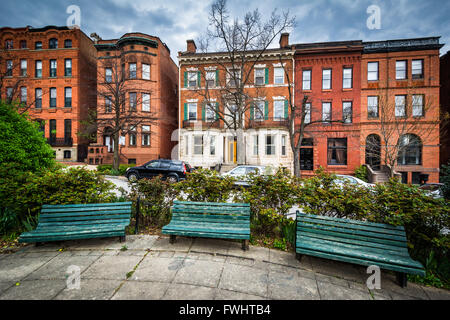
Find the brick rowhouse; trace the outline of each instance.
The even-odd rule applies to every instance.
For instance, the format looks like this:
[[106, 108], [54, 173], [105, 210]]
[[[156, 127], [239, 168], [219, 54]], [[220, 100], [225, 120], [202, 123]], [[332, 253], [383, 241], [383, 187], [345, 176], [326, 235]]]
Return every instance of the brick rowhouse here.
[[[126, 102], [124, 107], [127, 111], [132, 109], [135, 116], [144, 119], [131, 131], [121, 133], [120, 143], [120, 163], [140, 165], [151, 160], [161, 158], [170, 158], [177, 139], [172, 139], [172, 135], [177, 128], [177, 96], [178, 68], [171, 58], [169, 48], [157, 37], [141, 33], [126, 33], [120, 39], [104, 40], [97, 38], [94, 45], [98, 52], [97, 61], [97, 84], [99, 92], [106, 84], [106, 77], [114, 77], [115, 72], [111, 70], [111, 64], [120, 66], [120, 73], [125, 77], [124, 86], [132, 87], [134, 92], [126, 91], [124, 98]], [[91, 144], [88, 157], [88, 163], [95, 164], [111, 164], [113, 160], [113, 154], [114, 146], [108, 126], [98, 123], [97, 134], [97, 143]], [[97, 111], [98, 117], [114, 118], [114, 114], [108, 106], [105, 97], [97, 94]]]
[[[450, 50], [440, 58], [440, 93], [441, 115], [450, 114]], [[447, 165], [450, 161], [450, 124], [443, 122], [440, 139], [441, 148], [440, 149], [440, 165]]]
[[[329, 171], [342, 174], [352, 174], [360, 164], [359, 125], [360, 120], [361, 68], [362, 41], [343, 41], [339, 42], [333, 42], [302, 44], [294, 44], [295, 52], [295, 102], [299, 107], [306, 95], [308, 99], [309, 114], [305, 122], [320, 121], [306, 126], [303, 146], [300, 152], [301, 171], [304, 176], [312, 175], [317, 168], [322, 167]], [[300, 127], [299, 118], [295, 124]]]
[[87, 153], [88, 140], [76, 134], [81, 131], [82, 120], [87, 120], [88, 108], [95, 108], [95, 102], [92, 98], [95, 91], [96, 53], [92, 40], [84, 34], [81, 30], [62, 27], [49, 26], [41, 28], [28, 27], [14, 28], [5, 27], [0, 29], [0, 37], [2, 72], [6, 72], [2, 82], [2, 98], [12, 94], [12, 99], [19, 100], [29, 107], [28, 111], [31, 117], [41, 122], [41, 129], [55, 152], [56, 160], [71, 161], [83, 161]]

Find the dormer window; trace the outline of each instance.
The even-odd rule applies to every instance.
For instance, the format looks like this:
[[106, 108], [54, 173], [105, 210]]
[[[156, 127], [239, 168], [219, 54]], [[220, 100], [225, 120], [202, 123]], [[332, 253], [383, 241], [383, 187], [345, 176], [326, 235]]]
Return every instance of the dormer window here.
[[5, 41], [5, 49], [13, 49], [13, 40], [9, 39]]
[[72, 40], [68, 39], [64, 41], [64, 48], [72, 48]]
[[36, 43], [35, 41], [35, 50], [41, 50], [42, 48], [42, 43], [41, 41], [37, 41]]

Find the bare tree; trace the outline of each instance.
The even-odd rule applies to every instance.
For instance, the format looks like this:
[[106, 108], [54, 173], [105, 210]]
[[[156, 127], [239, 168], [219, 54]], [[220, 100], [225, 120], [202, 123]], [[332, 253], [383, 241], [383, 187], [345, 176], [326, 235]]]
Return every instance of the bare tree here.
[[[120, 162], [120, 137], [136, 131], [141, 124], [154, 124], [158, 120], [155, 112], [151, 111], [143, 113], [138, 111], [137, 107], [140, 103], [144, 102], [150, 105], [150, 101], [143, 101], [141, 93], [145, 92], [150, 97], [152, 93], [148, 90], [144, 90], [134, 81], [128, 81], [130, 78], [122, 66], [127, 62], [126, 57], [119, 59], [115, 58], [111, 59], [105, 59], [101, 62], [97, 72], [97, 78], [98, 82], [97, 89], [97, 99], [102, 101], [97, 103], [97, 109], [91, 119], [91, 132], [94, 122], [98, 133], [99, 131], [109, 129], [108, 134], [112, 136], [113, 144], [113, 169], [118, 169]], [[89, 129], [89, 125], [85, 126]]]
[[[445, 127], [445, 117], [442, 117], [439, 112], [439, 106], [436, 105], [437, 97], [429, 95], [416, 94], [417, 90], [413, 87], [409, 87], [403, 95], [390, 96], [384, 91], [380, 91], [374, 99], [378, 100], [378, 109], [375, 104], [370, 102], [368, 107], [369, 117], [379, 120], [378, 131], [366, 139], [366, 155], [376, 160], [377, 163], [388, 166], [392, 178], [395, 174], [394, 170], [395, 166], [400, 164], [405, 161], [405, 157], [414, 156], [417, 160], [418, 166], [421, 157], [422, 147], [426, 145], [438, 144], [436, 142], [439, 137], [439, 129]], [[376, 135], [379, 134], [380, 138]]]
[[[257, 9], [244, 15], [243, 19], [232, 19], [228, 10], [226, 0], [217, 0], [212, 4], [209, 16], [209, 24], [205, 36], [199, 40], [199, 49], [202, 53], [215, 52], [216, 59], [210, 62], [218, 66], [221, 72], [225, 72], [225, 76], [218, 80], [213, 91], [206, 80], [205, 88], [198, 88], [195, 93], [204, 97], [207, 102], [217, 98], [221, 103], [222, 109], [209, 105], [205, 107], [215, 114], [215, 119], [223, 121], [227, 129], [234, 133], [237, 143], [237, 162], [242, 165], [245, 161], [244, 129], [247, 111], [252, 107], [255, 99], [260, 96], [263, 89], [257, 89], [250, 92], [247, 87], [254, 84], [253, 70], [256, 64], [262, 60], [263, 56], [275, 38], [285, 31], [293, 27], [296, 19], [291, 18], [289, 11], [278, 14], [275, 9], [266, 22]], [[207, 71], [203, 71], [203, 79], [207, 80]]]

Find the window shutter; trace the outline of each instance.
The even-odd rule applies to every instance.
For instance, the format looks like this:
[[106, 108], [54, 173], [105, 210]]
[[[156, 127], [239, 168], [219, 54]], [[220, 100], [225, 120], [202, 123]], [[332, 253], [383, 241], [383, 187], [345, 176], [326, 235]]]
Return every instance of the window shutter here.
[[284, 107], [284, 118], [287, 119], [288, 119], [288, 117], [289, 111], [288, 113], [289, 105], [288, 100], [285, 100]]
[[[218, 120], [219, 120], [219, 104], [220, 103], [216, 102], [216, 110], [215, 119]], [[217, 76], [217, 73], [216, 74]]]
[[265, 120], [268, 120], [269, 118], [268, 114], [269, 112], [268, 101], [265, 101], [265, 110], [264, 112]]
[[205, 112], [206, 108], [204, 103], [202, 106], [202, 121], [205, 121]]
[[197, 80], [198, 84], [198, 87], [201, 87], [201, 73], [202, 72], [198, 71], [198, 82]]
[[216, 69], [216, 76], [215, 83], [216, 81], [216, 86], [219, 86], [219, 71], [220, 70]]
[[269, 69], [267, 68], [265, 68], [265, 84], [268, 84], [269, 82]]
[[184, 72], [184, 87], [186, 88], [188, 85], [188, 72]]
[[250, 108], [250, 120], [253, 120], [254, 118], [254, 110], [255, 106], [253, 104]]
[[184, 119], [185, 121], [188, 120], [188, 112], [187, 103], [184, 103]]

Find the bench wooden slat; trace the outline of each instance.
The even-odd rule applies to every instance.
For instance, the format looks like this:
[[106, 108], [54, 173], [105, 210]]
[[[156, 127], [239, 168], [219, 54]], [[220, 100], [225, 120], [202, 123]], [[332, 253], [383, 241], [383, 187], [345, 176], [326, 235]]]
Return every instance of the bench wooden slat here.
[[55, 205], [51, 205], [45, 204], [41, 207], [44, 209], [49, 208], [54, 209], [63, 208], [80, 208], [80, 209], [92, 207], [114, 207], [127, 206], [131, 207], [132, 206], [132, 202], [117, 202], [113, 203], [101, 203], [81, 204], [73, 204]]
[[345, 221], [336, 221], [317, 219], [305, 217], [301, 217], [299, 220], [302, 225], [311, 224], [315, 223], [326, 226], [341, 227], [347, 229], [365, 231], [370, 231], [383, 234], [389, 235], [393, 235], [404, 236], [405, 233], [404, 230], [394, 229], [382, 228], [377, 226], [373, 226], [369, 224], [350, 224]]
[[41, 211], [36, 229], [30, 232], [22, 233], [19, 238], [19, 242], [39, 242], [56, 241], [76, 239], [83, 239], [101, 237], [111, 237], [116, 236], [125, 237], [125, 228], [129, 225], [131, 216], [131, 202], [123, 202], [119, 203], [81, 204], [59, 205], [44, 205]]
[[240, 239], [246, 241], [250, 240], [250, 205], [240, 203], [219, 203], [197, 202], [174, 201], [172, 208], [172, 218], [169, 224], [163, 227], [162, 233], [174, 236], [178, 235], [183, 236], [214, 238]]
[[297, 253], [328, 259], [332, 260], [345, 262], [352, 263], [365, 266], [376, 265], [383, 269], [386, 269], [394, 271], [412, 274], [416, 274], [421, 276], [425, 276], [425, 272], [423, 269], [419, 269], [410, 267], [393, 265], [393, 264], [367, 260], [344, 256], [338, 256], [324, 252], [322, 252], [315, 250], [309, 250], [301, 248], [297, 248]]
[[315, 239], [320, 239], [351, 244], [359, 244], [363, 243], [369, 247], [384, 249], [395, 251], [397, 251], [400, 253], [408, 253], [406, 243], [395, 241], [397, 242], [381, 241], [383, 242], [373, 241], [373, 238], [363, 237], [358, 237], [358, 239], [354, 239], [354, 237], [348, 238], [340, 236], [336, 237], [329, 233], [311, 233], [300, 229], [299, 235], [306, 236]]
[[425, 273], [423, 266], [417, 261], [411, 259], [407, 249], [407, 240], [404, 227], [390, 226], [371, 222], [313, 215], [299, 214], [296, 219], [297, 225], [296, 252], [299, 254], [305, 254], [340, 261], [365, 265], [376, 265], [382, 268], [402, 273], [408, 273], [424, 275]]
[[368, 231], [362, 231], [338, 226], [336, 227], [324, 225], [312, 224], [308, 224], [300, 223], [298, 227], [299, 228], [311, 230], [310, 232], [314, 232], [316, 230], [322, 230], [332, 232], [337, 235], [340, 234], [353, 235], [357, 235], [376, 238], [380, 239], [384, 239], [396, 241], [406, 241], [406, 237], [402, 235], [391, 235], [387, 234]]

